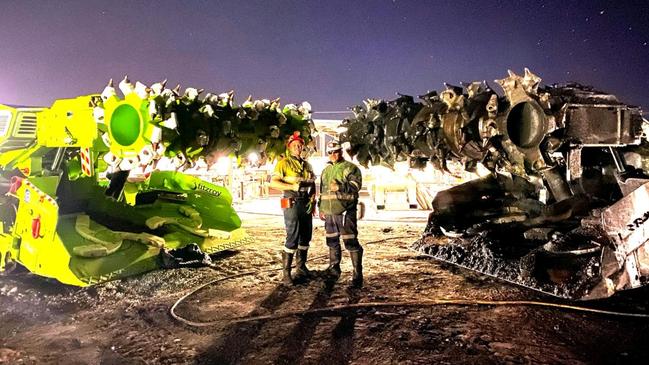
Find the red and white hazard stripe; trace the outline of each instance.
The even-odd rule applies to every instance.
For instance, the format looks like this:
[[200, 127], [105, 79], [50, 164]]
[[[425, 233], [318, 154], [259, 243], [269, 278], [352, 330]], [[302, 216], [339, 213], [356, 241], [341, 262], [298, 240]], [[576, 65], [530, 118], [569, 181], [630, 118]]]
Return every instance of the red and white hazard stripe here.
[[86, 176], [92, 176], [93, 174], [93, 168], [92, 157], [91, 153], [92, 153], [89, 148], [80, 148], [80, 154], [81, 166], [82, 174]]

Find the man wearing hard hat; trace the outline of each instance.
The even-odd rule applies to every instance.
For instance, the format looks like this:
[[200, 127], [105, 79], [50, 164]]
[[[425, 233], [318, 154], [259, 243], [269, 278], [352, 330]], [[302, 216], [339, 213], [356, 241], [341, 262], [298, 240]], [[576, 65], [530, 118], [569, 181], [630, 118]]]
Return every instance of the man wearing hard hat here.
[[327, 153], [330, 160], [321, 175], [320, 194], [318, 205], [320, 219], [325, 220], [326, 242], [329, 249], [330, 264], [326, 273], [336, 281], [340, 275], [341, 249], [340, 238], [342, 238], [345, 248], [349, 251], [353, 266], [352, 286], [361, 287], [363, 282], [362, 267], [362, 259], [363, 249], [358, 241], [357, 218], [357, 208], [362, 181], [362, 175], [360, 169], [354, 164], [344, 159], [340, 143], [334, 140], [327, 144]]
[[[281, 203], [284, 215], [286, 234], [285, 246], [282, 253], [283, 271], [282, 282], [286, 285], [291, 285], [296, 281], [309, 277], [310, 273], [306, 266], [307, 252], [312, 235], [312, 215], [315, 208], [315, 176], [311, 165], [301, 156], [305, 144], [298, 131], [288, 138], [287, 145], [288, 152], [287, 156], [278, 162], [271, 178], [270, 187], [284, 191]], [[291, 278], [291, 267], [294, 255], [296, 255], [296, 274]]]

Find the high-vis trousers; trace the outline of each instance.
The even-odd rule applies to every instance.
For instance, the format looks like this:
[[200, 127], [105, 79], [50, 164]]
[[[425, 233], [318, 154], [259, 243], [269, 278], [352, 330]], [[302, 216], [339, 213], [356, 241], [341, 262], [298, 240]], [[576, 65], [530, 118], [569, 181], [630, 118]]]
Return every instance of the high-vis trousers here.
[[344, 212], [345, 213], [338, 215], [325, 215], [325, 220], [326, 242], [328, 247], [335, 248], [340, 247], [340, 238], [343, 242], [345, 247], [348, 251], [357, 251], [362, 250], [357, 237], [358, 233], [357, 226], [357, 213], [355, 209]]

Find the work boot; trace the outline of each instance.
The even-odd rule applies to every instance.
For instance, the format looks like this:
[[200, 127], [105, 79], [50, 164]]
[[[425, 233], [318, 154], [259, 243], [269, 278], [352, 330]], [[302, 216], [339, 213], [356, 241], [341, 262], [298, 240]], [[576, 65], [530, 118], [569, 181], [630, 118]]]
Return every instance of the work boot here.
[[363, 285], [362, 262], [362, 258], [363, 250], [362, 248], [357, 251], [350, 251], [350, 255], [353, 267], [353, 272], [351, 284], [354, 287], [362, 287]]
[[341, 247], [339, 246], [335, 248], [329, 247], [329, 257], [330, 263], [328, 267], [325, 272], [328, 277], [334, 280], [338, 280], [341, 274], [340, 264], [341, 262]]
[[293, 286], [293, 281], [291, 277], [291, 269], [293, 258], [293, 253], [289, 253], [283, 250], [282, 255], [283, 275], [282, 280], [282, 284], [289, 286]]
[[310, 272], [306, 266], [307, 256], [308, 250], [298, 249], [296, 257], [296, 267], [295, 280], [304, 279], [308, 279], [310, 276]]

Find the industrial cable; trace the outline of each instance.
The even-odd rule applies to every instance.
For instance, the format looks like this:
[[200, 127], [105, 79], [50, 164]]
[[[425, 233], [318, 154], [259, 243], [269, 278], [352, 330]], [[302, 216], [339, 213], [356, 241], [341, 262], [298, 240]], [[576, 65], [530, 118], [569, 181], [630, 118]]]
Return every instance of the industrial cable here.
[[567, 309], [577, 311], [616, 316], [640, 318], [649, 318], [649, 315], [640, 313], [629, 313], [595, 309], [586, 307], [561, 304], [537, 301], [513, 300], [503, 300], [505, 301], [492, 300], [452, 299], [439, 299], [416, 301], [372, 302], [368, 302], [319, 308], [307, 310], [258, 316], [229, 318], [207, 322], [196, 322], [183, 319], [175, 318], [180, 320], [184, 323], [196, 327], [206, 327], [215, 325], [221, 323], [240, 323], [275, 320], [287, 318], [313, 315], [328, 316], [326, 315], [334, 316], [337, 312], [351, 310], [370, 308], [393, 307], [427, 307], [441, 305], [470, 306], [532, 306]]
[[[519, 300], [486, 300], [453, 298], [410, 301], [368, 302], [334, 306], [266, 315], [242, 317], [234, 317], [205, 322], [198, 322], [189, 320], [180, 316], [175, 313], [176, 308], [187, 298], [208, 286], [221, 282], [245, 276], [266, 272], [278, 271], [283, 268], [272, 268], [235, 274], [210, 281], [191, 290], [176, 301], [170, 309], [170, 316], [186, 325], [194, 327], [208, 327], [225, 323], [241, 323], [261, 321], [268, 321], [300, 316], [317, 315], [323, 316], [332, 315], [337, 312], [370, 308], [401, 307], [427, 307], [443, 305], [468, 306], [530, 306], [566, 309], [581, 312], [633, 318], [649, 318], [649, 314], [611, 311], [572, 305], [539, 301]], [[398, 239], [410, 238], [410, 236], [397, 236], [364, 243], [373, 244]], [[321, 255], [312, 259], [315, 260], [327, 257], [327, 255]]]
[[[173, 318], [184, 323], [189, 325], [201, 327], [201, 325], [195, 325], [201, 322], [192, 322], [177, 315], [175, 312], [176, 307], [188, 297], [198, 292], [204, 288], [213, 284], [241, 277], [267, 272], [279, 271], [283, 268], [272, 268], [270, 269], [259, 270], [240, 273], [236, 274], [213, 280], [199, 286], [191, 290], [176, 301], [170, 309], [170, 313]], [[365, 245], [369, 245], [384, 242], [389, 240], [404, 239], [411, 238], [411, 236], [396, 236], [394, 237], [390, 237], [378, 240], [365, 242]], [[318, 260], [324, 258], [328, 258], [328, 255], [321, 255], [313, 258], [310, 260]], [[207, 266], [215, 270], [217, 266]]]

